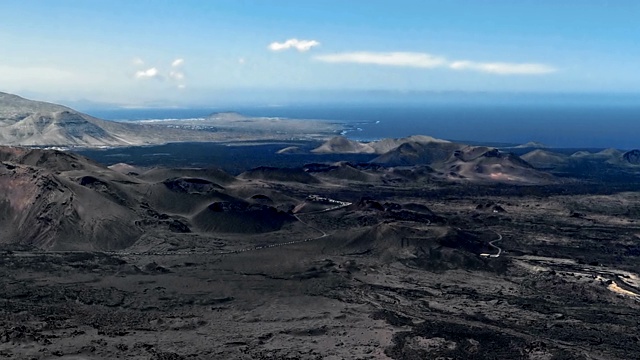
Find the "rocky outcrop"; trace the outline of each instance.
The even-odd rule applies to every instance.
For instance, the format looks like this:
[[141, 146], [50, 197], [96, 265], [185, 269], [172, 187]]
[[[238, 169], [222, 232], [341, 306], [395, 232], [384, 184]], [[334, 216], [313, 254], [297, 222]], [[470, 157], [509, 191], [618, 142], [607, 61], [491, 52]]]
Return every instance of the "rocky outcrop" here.
[[634, 149], [623, 154], [623, 160], [627, 162], [634, 165], [640, 165], [640, 150], [636, 149]]

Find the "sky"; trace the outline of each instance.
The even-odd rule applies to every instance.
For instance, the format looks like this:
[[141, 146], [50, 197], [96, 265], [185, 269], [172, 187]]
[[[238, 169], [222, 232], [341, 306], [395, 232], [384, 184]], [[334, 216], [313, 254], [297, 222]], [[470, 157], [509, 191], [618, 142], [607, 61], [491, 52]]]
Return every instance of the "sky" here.
[[202, 104], [236, 98], [258, 98], [268, 102], [286, 96], [317, 97], [371, 92], [394, 93], [433, 92], [640, 93], [640, 2], [633, 0], [331, 0], [152, 0], [2, 0], [0, 4], [0, 91], [49, 100], [102, 102], [131, 106]]

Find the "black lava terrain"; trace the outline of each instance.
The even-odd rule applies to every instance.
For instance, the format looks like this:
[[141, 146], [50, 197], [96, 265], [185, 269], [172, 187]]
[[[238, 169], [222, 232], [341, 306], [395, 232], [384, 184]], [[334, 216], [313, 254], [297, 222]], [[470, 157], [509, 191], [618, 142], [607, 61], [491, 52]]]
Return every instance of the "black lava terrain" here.
[[[177, 160], [186, 154], [153, 156], [157, 165], [169, 156], [171, 168], [153, 167], [133, 161], [110, 168], [73, 153], [2, 147], [0, 156], [0, 358], [19, 359], [640, 359], [640, 171], [632, 164], [603, 163], [589, 155], [546, 167], [543, 159], [565, 159], [535, 152], [536, 167], [513, 154], [477, 147], [442, 155], [442, 164], [408, 164], [405, 159], [423, 159], [419, 145], [398, 154], [394, 164], [371, 164], [375, 154], [289, 154], [267, 155], [263, 147], [244, 147], [237, 152], [260, 154], [249, 168], [249, 156], [223, 159], [234, 171], [194, 168], [194, 164]], [[606, 178], [583, 170], [573, 173], [569, 165], [607, 168]], [[127, 149], [120, 149], [115, 163], [127, 158]], [[109, 152], [98, 160], [108, 164]], [[297, 160], [281, 167], [289, 156]]]

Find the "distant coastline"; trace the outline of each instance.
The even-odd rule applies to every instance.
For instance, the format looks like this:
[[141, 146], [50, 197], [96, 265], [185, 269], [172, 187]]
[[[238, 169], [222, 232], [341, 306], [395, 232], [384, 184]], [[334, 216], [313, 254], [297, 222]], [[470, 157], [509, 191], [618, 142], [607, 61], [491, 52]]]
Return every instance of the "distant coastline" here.
[[[391, 137], [396, 138], [420, 134], [434, 136], [440, 138], [470, 142], [509, 144], [521, 144], [536, 140], [555, 148], [607, 148], [630, 149], [639, 147], [637, 136], [640, 132], [640, 106], [618, 105], [614, 104], [577, 107], [572, 104], [547, 106], [540, 104], [493, 105], [488, 104], [459, 106], [454, 104], [424, 104], [357, 105], [352, 106], [323, 104], [316, 105], [239, 107], [231, 110], [248, 116], [327, 120], [344, 124], [343, 135], [353, 140], [370, 141]], [[138, 109], [116, 109], [86, 110], [90, 115], [109, 120], [190, 119], [205, 117], [212, 113], [230, 110], [226, 108], [195, 108], [175, 109], [142, 108]]]

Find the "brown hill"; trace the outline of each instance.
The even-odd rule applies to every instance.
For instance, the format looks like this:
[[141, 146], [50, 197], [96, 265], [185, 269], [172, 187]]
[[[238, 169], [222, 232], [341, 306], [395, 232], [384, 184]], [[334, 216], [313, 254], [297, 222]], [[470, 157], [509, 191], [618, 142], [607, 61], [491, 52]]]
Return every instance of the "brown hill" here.
[[428, 165], [436, 163], [441, 163], [450, 157], [453, 151], [460, 149], [463, 145], [447, 142], [406, 142], [386, 153], [372, 160], [372, 163], [382, 164], [390, 166], [397, 166]]
[[375, 149], [368, 145], [360, 142], [348, 139], [342, 136], [337, 136], [330, 139], [310, 152], [315, 153], [322, 153], [326, 154], [331, 153], [358, 154], [368, 154], [375, 153]]
[[142, 229], [135, 223], [142, 218], [128, 205], [129, 199], [116, 187], [105, 186], [107, 182], [88, 176], [73, 178], [46, 168], [4, 161], [0, 166], [0, 232], [3, 243], [15, 243], [47, 249], [115, 249], [130, 246], [142, 233]]
[[542, 172], [535, 169], [528, 163], [516, 155], [511, 153], [505, 153], [493, 148], [468, 146], [460, 150], [455, 151], [450, 158], [443, 165], [439, 170], [443, 171], [445, 176], [451, 179], [461, 179], [498, 182], [530, 184], [539, 184], [552, 182], [554, 178], [550, 175]]
[[529, 163], [533, 166], [540, 169], [552, 169], [566, 164], [569, 160], [567, 156], [562, 154], [554, 153], [550, 151], [537, 149], [530, 152], [521, 156], [521, 158]]
[[374, 149], [377, 154], [383, 154], [392, 150], [403, 144], [408, 143], [418, 143], [422, 144], [437, 143], [441, 144], [450, 143], [449, 141], [435, 138], [430, 136], [422, 135], [415, 135], [407, 137], [394, 139], [390, 138], [384, 139], [368, 143]]
[[[519, 157], [511, 153], [503, 153], [497, 149], [481, 146], [468, 146], [446, 142], [434, 142], [426, 143], [408, 142], [376, 158], [372, 162], [401, 168], [392, 170], [385, 180], [395, 182], [402, 180], [417, 181], [428, 176], [435, 176], [451, 180], [493, 181], [536, 184], [552, 181], [552, 176], [536, 170], [528, 163]], [[429, 166], [420, 173], [416, 173], [416, 165]]]
[[373, 182], [378, 180], [380, 176], [377, 176], [364, 170], [357, 168], [354, 165], [347, 162], [339, 162], [334, 164], [309, 164], [305, 165], [304, 170], [319, 177], [324, 178], [338, 179], [342, 180], [364, 182]]
[[364, 143], [348, 139], [342, 136], [337, 136], [330, 139], [311, 152], [318, 153], [340, 153], [377, 154], [383, 154], [393, 150], [406, 143], [431, 144], [446, 144], [451, 142], [435, 138], [428, 136], [418, 135], [402, 138], [390, 138]]

